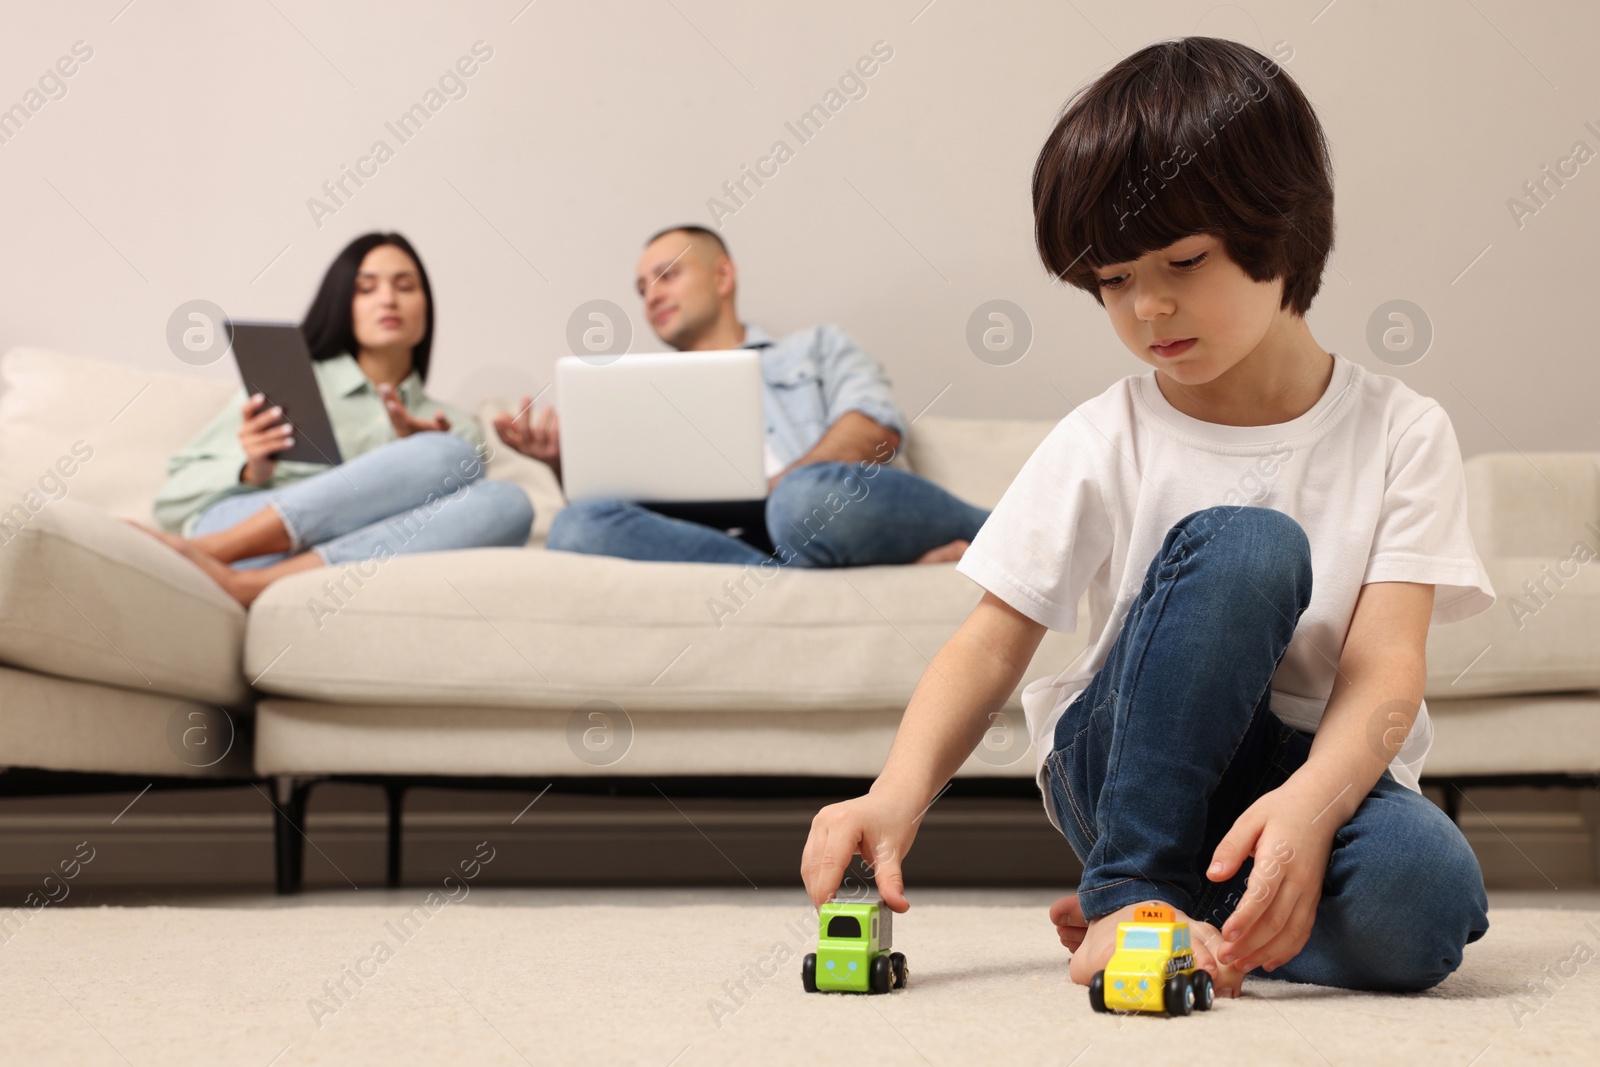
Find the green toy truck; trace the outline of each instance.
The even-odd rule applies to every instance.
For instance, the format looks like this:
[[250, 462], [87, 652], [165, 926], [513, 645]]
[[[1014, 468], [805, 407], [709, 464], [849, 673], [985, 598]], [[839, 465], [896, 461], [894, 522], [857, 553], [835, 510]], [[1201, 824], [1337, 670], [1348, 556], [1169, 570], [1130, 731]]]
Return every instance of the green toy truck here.
[[907, 985], [908, 971], [905, 955], [892, 951], [891, 911], [880, 902], [860, 903], [827, 902], [819, 909], [819, 938], [816, 952], [805, 955], [802, 966], [802, 981], [806, 992], [848, 992], [886, 994], [893, 988], [903, 988]]

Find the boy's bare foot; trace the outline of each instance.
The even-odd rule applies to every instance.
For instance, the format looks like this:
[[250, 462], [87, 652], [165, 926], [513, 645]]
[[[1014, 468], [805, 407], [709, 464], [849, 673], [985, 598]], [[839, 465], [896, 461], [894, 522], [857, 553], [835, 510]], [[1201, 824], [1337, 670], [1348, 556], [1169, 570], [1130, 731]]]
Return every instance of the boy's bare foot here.
[[1083, 915], [1077, 894], [1070, 894], [1057, 900], [1050, 908], [1049, 915], [1056, 928], [1062, 944], [1075, 953], [1081, 945], [1087, 932], [1088, 923]]
[[[1075, 983], [1087, 986], [1095, 973], [1105, 968], [1115, 950], [1117, 925], [1122, 922], [1132, 921], [1135, 908], [1142, 904], [1163, 904], [1167, 902], [1154, 900], [1135, 903], [1085, 923], [1076, 894], [1059, 899], [1050, 909], [1051, 919], [1056, 925], [1063, 944], [1072, 949], [1069, 973]], [[1216, 995], [1222, 997], [1239, 997], [1244, 975], [1237, 968], [1218, 962], [1211, 946], [1221, 944], [1220, 930], [1208, 923], [1194, 919], [1174, 907], [1176, 918], [1189, 924], [1196, 966], [1211, 973]]]
[[917, 559], [916, 563], [921, 564], [955, 562], [961, 559], [970, 542], [959, 539], [930, 550]]

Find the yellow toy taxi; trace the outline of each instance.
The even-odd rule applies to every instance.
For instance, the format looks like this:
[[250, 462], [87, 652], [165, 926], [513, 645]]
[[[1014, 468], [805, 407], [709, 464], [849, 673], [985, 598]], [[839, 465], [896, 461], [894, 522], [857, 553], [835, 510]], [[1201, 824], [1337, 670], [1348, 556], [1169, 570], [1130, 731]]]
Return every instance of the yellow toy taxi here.
[[1170, 1016], [1187, 1016], [1194, 1010], [1208, 1011], [1214, 1003], [1214, 991], [1210, 973], [1196, 967], [1187, 923], [1178, 921], [1170, 905], [1141, 905], [1136, 908], [1133, 921], [1118, 924], [1116, 948], [1106, 968], [1094, 974], [1089, 987], [1090, 1006], [1097, 1012], [1120, 1011], [1164, 1012]]

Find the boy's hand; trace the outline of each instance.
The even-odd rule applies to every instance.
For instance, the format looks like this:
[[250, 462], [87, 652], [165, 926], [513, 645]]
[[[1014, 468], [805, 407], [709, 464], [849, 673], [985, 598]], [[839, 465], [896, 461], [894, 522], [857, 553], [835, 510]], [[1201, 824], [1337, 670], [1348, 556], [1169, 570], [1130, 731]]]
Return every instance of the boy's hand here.
[[871, 792], [864, 796], [824, 807], [815, 817], [802, 856], [801, 873], [811, 900], [817, 908], [834, 897], [853, 855], [860, 854], [868, 864], [883, 902], [894, 912], [903, 913], [910, 907], [904, 896], [901, 863], [914, 838], [920, 813]]
[[1218, 959], [1244, 973], [1260, 965], [1269, 971], [1295, 957], [1309, 939], [1337, 826], [1324, 801], [1292, 780], [1260, 797], [1239, 818], [1215, 850], [1207, 877], [1220, 882], [1234, 875], [1248, 856], [1255, 860], [1242, 901], [1222, 926], [1223, 943], [1214, 947]]

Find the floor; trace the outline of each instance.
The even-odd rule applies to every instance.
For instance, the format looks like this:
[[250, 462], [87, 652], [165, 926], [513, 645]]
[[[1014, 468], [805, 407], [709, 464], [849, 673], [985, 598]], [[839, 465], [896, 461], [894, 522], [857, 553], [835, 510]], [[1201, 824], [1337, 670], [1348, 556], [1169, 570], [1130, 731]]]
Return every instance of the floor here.
[[805, 994], [798, 980], [799, 960], [815, 933], [814, 911], [796, 890], [502, 890], [441, 881], [392, 891], [321, 891], [293, 898], [237, 893], [97, 893], [97, 906], [50, 905], [4, 928], [0, 964], [9, 1009], [0, 1032], [0, 1063], [291, 1065], [321, 1063], [636, 1063], [670, 1067], [743, 1061], [779, 1064], [870, 1058], [876, 1064], [1026, 1063], [1111, 1064], [1160, 1056], [1231, 1063], [1467, 1065], [1571, 1061], [1594, 1037], [1593, 1007], [1600, 1002], [1600, 891], [1491, 893], [1491, 929], [1452, 978], [1425, 994], [1392, 997], [1249, 979], [1245, 996], [1186, 1019], [1096, 1015], [1066, 976], [1066, 956], [1044, 916], [1051, 892], [922, 889], [895, 924], [895, 946], [910, 958], [910, 986], [885, 998]]

